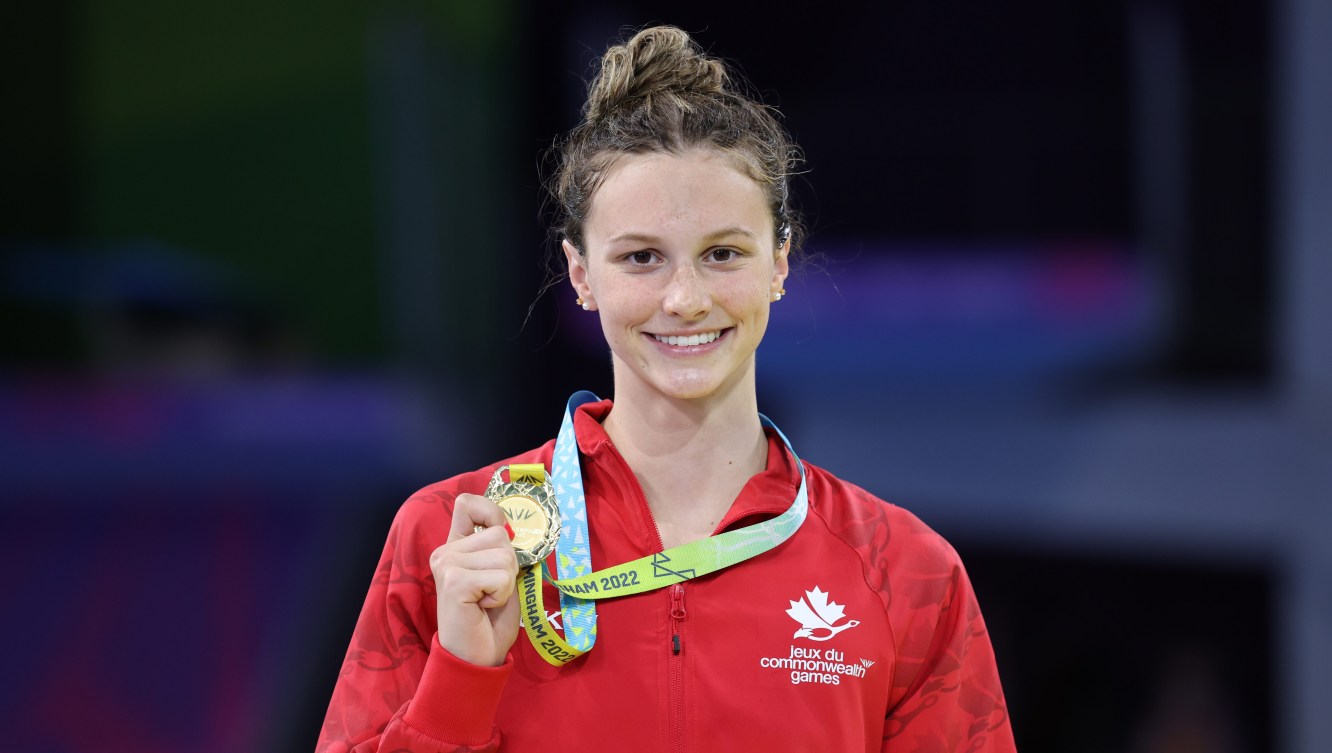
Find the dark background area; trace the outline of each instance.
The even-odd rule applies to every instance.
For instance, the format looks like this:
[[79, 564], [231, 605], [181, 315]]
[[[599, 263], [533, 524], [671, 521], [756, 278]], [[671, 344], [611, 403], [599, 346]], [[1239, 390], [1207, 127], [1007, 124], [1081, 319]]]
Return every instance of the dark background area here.
[[418, 487], [545, 442], [572, 390], [611, 391], [600, 329], [556, 280], [543, 187], [552, 140], [575, 124], [592, 61], [627, 28], [672, 22], [736, 66], [781, 114], [808, 158], [795, 192], [812, 233], [759, 354], [760, 403], [809, 459], [917, 513], [962, 552], [988, 620], [1021, 751], [1326, 751], [1332, 743], [1332, 558], [1324, 541], [1332, 531], [1332, 160], [1332, 10], [1320, 0], [1140, 0], [767, 4], [756, 10], [700, 2], [272, 3], [244, 0], [221, 5], [64, 0], [0, 10], [4, 118], [0, 165], [0, 585], [9, 658], [0, 680], [0, 716], [15, 751], [305, 750], [312, 746], [367, 584], [397, 504]]

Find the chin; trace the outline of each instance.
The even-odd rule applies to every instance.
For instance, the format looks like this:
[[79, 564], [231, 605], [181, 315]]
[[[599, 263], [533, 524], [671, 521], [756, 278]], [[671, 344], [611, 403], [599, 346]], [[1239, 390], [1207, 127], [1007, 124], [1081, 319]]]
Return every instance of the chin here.
[[714, 396], [719, 390], [706, 388], [699, 388], [697, 389], [685, 389], [663, 390], [662, 392], [667, 396], [676, 400], [702, 400]]
[[694, 400], [709, 397], [718, 391], [715, 385], [685, 384], [671, 384], [669, 385], [656, 385], [655, 389], [661, 394], [671, 399], [684, 400]]
[[698, 364], [691, 367], [677, 363], [653, 363], [647, 358], [640, 359], [635, 369], [617, 357], [614, 361], [617, 383], [641, 394], [653, 393], [672, 400], [701, 400], [729, 394], [747, 378], [752, 379], [752, 371], [741, 365], [738, 369], [727, 363], [727, 368], [720, 368], [716, 363]]
[[673, 399], [688, 400], [697, 400], [716, 396], [727, 392], [733, 380], [724, 379], [712, 374], [680, 374], [676, 378], [657, 382], [655, 386], [659, 392]]

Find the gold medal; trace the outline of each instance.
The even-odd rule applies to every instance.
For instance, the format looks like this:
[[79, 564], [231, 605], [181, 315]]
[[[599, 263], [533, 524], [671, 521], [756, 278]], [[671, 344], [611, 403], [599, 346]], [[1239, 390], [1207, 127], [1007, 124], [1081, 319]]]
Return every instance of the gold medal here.
[[[541, 562], [555, 549], [561, 530], [560, 517], [553, 490], [547, 480], [544, 467], [538, 463], [498, 467], [485, 492], [485, 496], [493, 501], [503, 510], [514, 535], [512, 543], [521, 569]], [[508, 471], [509, 481], [503, 481], [504, 471]]]

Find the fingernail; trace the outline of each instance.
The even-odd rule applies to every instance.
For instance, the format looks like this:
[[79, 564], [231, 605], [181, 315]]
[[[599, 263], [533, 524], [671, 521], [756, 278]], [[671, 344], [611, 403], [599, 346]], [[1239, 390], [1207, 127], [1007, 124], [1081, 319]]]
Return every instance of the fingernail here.
[[515, 534], [513, 530], [507, 521], [504, 523], [504, 527], [511, 541], [515, 538]]

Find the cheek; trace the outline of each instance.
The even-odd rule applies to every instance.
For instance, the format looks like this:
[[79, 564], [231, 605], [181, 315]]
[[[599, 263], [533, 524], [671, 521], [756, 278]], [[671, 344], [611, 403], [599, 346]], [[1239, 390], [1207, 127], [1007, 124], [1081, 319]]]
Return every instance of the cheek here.
[[631, 285], [615, 285], [603, 289], [597, 299], [600, 316], [604, 327], [608, 332], [619, 329], [628, 324], [638, 323], [651, 317], [654, 306], [654, 298], [649, 290]]
[[755, 310], [766, 308], [769, 302], [770, 284], [768, 279], [757, 280], [752, 279], [738, 280], [714, 291], [714, 300], [720, 302], [727, 308], [737, 312], [748, 311], [752, 315]]

